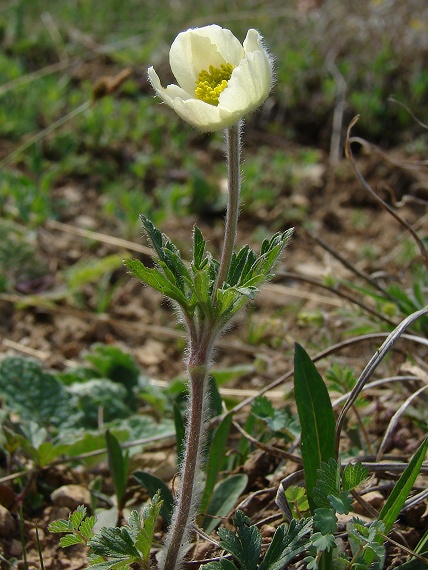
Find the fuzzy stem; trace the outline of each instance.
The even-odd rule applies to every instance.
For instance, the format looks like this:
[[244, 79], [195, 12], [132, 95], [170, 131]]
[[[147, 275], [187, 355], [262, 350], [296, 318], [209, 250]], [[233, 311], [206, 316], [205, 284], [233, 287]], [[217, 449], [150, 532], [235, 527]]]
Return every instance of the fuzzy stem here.
[[226, 129], [227, 152], [228, 172], [228, 200], [225, 224], [225, 234], [218, 275], [216, 285], [214, 289], [214, 301], [217, 289], [221, 288], [227, 279], [236, 239], [239, 211], [240, 183], [240, 159], [241, 137], [241, 122]]
[[[208, 370], [213, 346], [219, 330], [215, 322], [211, 322], [203, 315], [199, 315], [200, 320], [187, 322], [190, 345], [188, 365], [189, 389], [189, 419], [186, 428], [186, 440], [185, 455], [180, 470], [180, 487], [170, 527], [160, 559], [159, 570], [180, 570], [186, 553], [186, 545], [191, 526], [196, 514], [201, 492], [198, 479], [200, 470], [206, 431], [205, 420], [207, 404], [206, 398]], [[228, 169], [228, 201], [225, 228], [225, 235], [218, 276], [213, 293], [214, 304], [218, 288], [222, 287], [227, 278], [235, 245], [239, 212], [240, 176], [240, 123], [226, 129]]]
[[166, 541], [163, 555], [160, 565], [160, 570], [177, 570], [182, 567], [182, 561], [186, 553], [186, 544], [191, 524], [194, 520], [200, 493], [198, 487], [198, 478], [205, 436], [205, 420], [207, 403], [206, 390], [208, 371], [208, 362], [210, 350], [207, 345], [203, 350], [199, 345], [190, 355], [188, 368], [190, 393], [189, 398], [190, 403], [189, 418], [186, 430], [186, 449], [180, 473], [180, 486], [177, 500], [169, 532]]

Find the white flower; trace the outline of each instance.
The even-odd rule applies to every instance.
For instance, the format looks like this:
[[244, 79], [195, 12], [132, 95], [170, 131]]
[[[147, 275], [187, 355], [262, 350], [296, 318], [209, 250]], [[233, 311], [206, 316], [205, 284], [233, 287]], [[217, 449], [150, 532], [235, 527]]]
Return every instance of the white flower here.
[[177, 35], [170, 49], [170, 65], [178, 85], [172, 84], [163, 89], [159, 78], [152, 66], [148, 71], [149, 78], [156, 93], [186, 121], [204, 131], [214, 131], [228, 127], [238, 122], [241, 118], [261, 105], [268, 96], [272, 83], [272, 62], [263, 44], [261, 35], [254, 29], [249, 30], [243, 44], [228, 30], [216, 25], [210, 25], [205, 27], [190, 29]]

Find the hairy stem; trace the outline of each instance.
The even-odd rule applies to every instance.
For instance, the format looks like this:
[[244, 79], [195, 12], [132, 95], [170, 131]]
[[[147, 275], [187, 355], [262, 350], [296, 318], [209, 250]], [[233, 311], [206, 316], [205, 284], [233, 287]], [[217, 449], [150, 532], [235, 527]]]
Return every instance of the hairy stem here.
[[218, 275], [216, 285], [214, 289], [214, 300], [217, 289], [222, 287], [223, 283], [227, 280], [231, 260], [235, 244], [239, 213], [240, 181], [240, 154], [241, 124], [237, 123], [226, 130], [228, 173], [228, 200], [225, 224], [225, 234]]
[[[177, 500], [160, 565], [160, 570], [177, 570], [182, 567], [182, 562], [186, 552], [186, 546], [191, 525], [195, 517], [200, 495], [199, 483], [198, 479], [205, 437], [205, 420], [207, 404], [206, 389], [207, 381], [209, 350], [205, 350], [205, 354], [200, 354], [200, 349], [190, 355], [188, 368], [189, 380], [189, 416], [186, 431], [186, 439], [185, 454], [180, 472], [180, 486]], [[198, 364], [194, 360], [202, 360]]]
[[[200, 314], [187, 323], [187, 327], [190, 341], [188, 365], [189, 389], [189, 417], [186, 429], [186, 440], [185, 453], [180, 470], [180, 484], [178, 496], [164, 548], [161, 552], [159, 570], [180, 570], [187, 550], [187, 543], [192, 523], [196, 515], [201, 493], [199, 477], [206, 431], [205, 418], [208, 405], [206, 396], [208, 371], [213, 346], [220, 327], [214, 322], [210, 322], [206, 315]], [[217, 290], [222, 287], [227, 278], [235, 245], [239, 212], [240, 178], [240, 123], [226, 129], [228, 168], [228, 199], [223, 247], [218, 275], [213, 293], [214, 304]]]

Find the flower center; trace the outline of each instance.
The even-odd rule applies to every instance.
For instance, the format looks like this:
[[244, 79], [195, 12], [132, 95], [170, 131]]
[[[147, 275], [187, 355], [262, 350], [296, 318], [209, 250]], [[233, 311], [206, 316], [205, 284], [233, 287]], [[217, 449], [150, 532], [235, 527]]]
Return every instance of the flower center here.
[[217, 68], [211, 65], [208, 71], [204, 70], [200, 70], [196, 83], [195, 94], [196, 98], [212, 105], [218, 105], [220, 93], [226, 88], [234, 68], [235, 67], [228, 63], [226, 64], [221, 64], [220, 68]]

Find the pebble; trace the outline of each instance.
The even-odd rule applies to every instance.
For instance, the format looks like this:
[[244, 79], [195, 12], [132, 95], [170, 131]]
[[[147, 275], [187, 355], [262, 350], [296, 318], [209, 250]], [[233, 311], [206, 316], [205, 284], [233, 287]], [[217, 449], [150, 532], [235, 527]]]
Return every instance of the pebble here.
[[51, 499], [54, 504], [58, 506], [67, 507], [72, 510], [74, 510], [80, 505], [89, 505], [91, 499], [89, 490], [83, 486], [77, 485], [64, 485], [55, 490], [51, 495]]
[[7, 538], [13, 534], [15, 530], [15, 520], [10, 512], [4, 506], [0, 504], [0, 536]]

